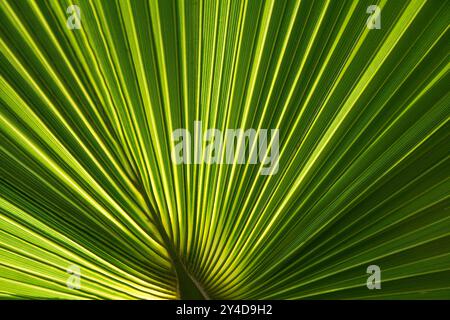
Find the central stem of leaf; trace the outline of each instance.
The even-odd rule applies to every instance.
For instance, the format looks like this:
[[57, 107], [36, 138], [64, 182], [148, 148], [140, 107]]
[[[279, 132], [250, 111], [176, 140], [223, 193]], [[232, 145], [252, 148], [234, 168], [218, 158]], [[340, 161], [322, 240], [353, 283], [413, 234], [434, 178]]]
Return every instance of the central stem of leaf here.
[[[177, 251], [170, 240], [164, 227], [159, 217], [156, 214], [154, 215], [155, 225], [159, 232], [162, 238], [163, 242], [166, 249], [172, 262], [173, 267], [177, 278], [177, 286], [176, 290], [178, 299], [187, 300], [208, 300], [209, 297], [202, 287], [195, 279], [187, 270], [185, 266], [181, 260], [179, 255]], [[144, 189], [138, 187], [145, 200], [148, 210], [150, 206], [148, 199], [145, 195]]]
[[202, 288], [200, 284], [190, 275], [183, 264], [180, 260], [176, 258], [172, 258], [172, 259], [177, 277], [178, 282], [178, 286], [177, 291], [179, 299], [188, 300], [204, 300], [209, 298], [206, 293]]
[[201, 300], [210, 299], [206, 293], [198, 282], [191, 275], [187, 270], [176, 251], [162, 226], [160, 232], [162, 236], [163, 240], [166, 245], [166, 248], [172, 261], [174, 269], [176, 274], [177, 280], [177, 294], [179, 299], [186, 300]]

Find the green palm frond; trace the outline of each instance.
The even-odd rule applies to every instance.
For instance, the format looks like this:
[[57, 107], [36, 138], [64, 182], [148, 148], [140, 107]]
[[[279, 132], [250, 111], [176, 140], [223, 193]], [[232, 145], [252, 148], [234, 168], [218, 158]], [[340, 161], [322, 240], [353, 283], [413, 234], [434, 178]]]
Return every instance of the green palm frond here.
[[[105, 0], [50, 1], [0, 0], [0, 298], [101, 299], [171, 299], [175, 298], [276, 299], [450, 298], [449, 133], [449, 36], [450, 2], [440, 0], [382, 1], [291, 1], [225, 0], [221, 1]], [[181, 164], [172, 162], [172, 132], [181, 127], [193, 132], [197, 119], [207, 128], [279, 129], [279, 161], [277, 174], [260, 175], [261, 164]], [[368, 290], [366, 267], [374, 264], [382, 268], [382, 290]], [[381, 29], [367, 28], [367, 7], [374, 4], [381, 8]], [[69, 29], [67, 8], [72, 5], [80, 7], [80, 29]], [[78, 266], [82, 275], [79, 289], [66, 286], [70, 266]]]

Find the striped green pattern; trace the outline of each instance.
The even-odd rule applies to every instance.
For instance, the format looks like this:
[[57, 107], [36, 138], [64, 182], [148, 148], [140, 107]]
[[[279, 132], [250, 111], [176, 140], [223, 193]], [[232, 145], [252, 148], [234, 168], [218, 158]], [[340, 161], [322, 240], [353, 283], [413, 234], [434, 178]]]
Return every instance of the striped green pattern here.
[[[450, 298], [449, 123], [450, 107], [449, 84], [450, 2], [445, 0], [318, 1], [306, 0], [60, 0], [0, 0], [0, 299], [172, 299], [176, 298], [249, 299], [357, 299]], [[185, 128], [192, 132], [197, 119], [207, 128], [280, 128], [279, 173], [266, 176], [259, 174], [260, 164], [206, 164], [176, 165], [171, 159], [173, 129]], [[373, 264], [381, 267], [382, 290], [368, 290], [366, 268]], [[381, 8], [381, 29], [367, 29], [367, 7], [374, 3]], [[80, 7], [81, 29], [68, 29], [66, 8], [73, 3]], [[67, 287], [67, 268], [74, 264], [81, 269], [80, 289]]]

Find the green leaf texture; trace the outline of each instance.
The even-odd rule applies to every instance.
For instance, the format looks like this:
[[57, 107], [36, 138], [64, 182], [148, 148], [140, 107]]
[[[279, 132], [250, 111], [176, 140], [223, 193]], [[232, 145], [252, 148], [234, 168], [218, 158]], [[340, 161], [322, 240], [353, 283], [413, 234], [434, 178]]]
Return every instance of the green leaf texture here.
[[[68, 1], [0, 0], [0, 299], [200, 299], [450, 299], [449, 123], [450, 107], [449, 84], [450, 2], [442, 0], [381, 1], [243, 0], [85, 0]], [[258, 174], [262, 164], [175, 164], [171, 158], [171, 132], [181, 127], [193, 132], [195, 120], [201, 120], [206, 128], [280, 129], [279, 171], [271, 176]], [[373, 263], [381, 268], [381, 290], [368, 290], [366, 268]], [[366, 8], [374, 3], [381, 8], [381, 29], [368, 29]], [[79, 5], [81, 29], [68, 29], [67, 6]], [[71, 264], [81, 269], [80, 288], [70, 289], [66, 284]]]

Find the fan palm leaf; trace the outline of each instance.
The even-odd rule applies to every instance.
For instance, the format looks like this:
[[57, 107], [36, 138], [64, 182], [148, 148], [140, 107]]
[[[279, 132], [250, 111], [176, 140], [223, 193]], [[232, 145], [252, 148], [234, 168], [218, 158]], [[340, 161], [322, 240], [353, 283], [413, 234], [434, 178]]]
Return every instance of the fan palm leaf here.
[[[0, 142], [0, 298], [89, 299], [172, 299], [176, 298], [249, 299], [349, 299], [450, 298], [449, 129], [449, 38], [450, 2], [437, 0], [385, 1], [258, 1], [254, 0], [194, 1], [119, 1], [25, 1], [1, 0], [0, 5]], [[202, 121], [204, 128], [279, 129], [279, 170], [271, 175], [260, 175], [261, 164], [177, 164], [172, 161], [172, 132], [180, 127], [194, 132], [194, 121]], [[367, 266], [378, 265], [382, 273], [382, 290], [367, 290]], [[366, 8], [375, 3], [381, 10], [381, 29], [368, 29]], [[68, 8], [75, 3], [80, 9], [80, 28], [68, 29]], [[73, 265], [82, 272], [79, 289], [66, 286]]]

